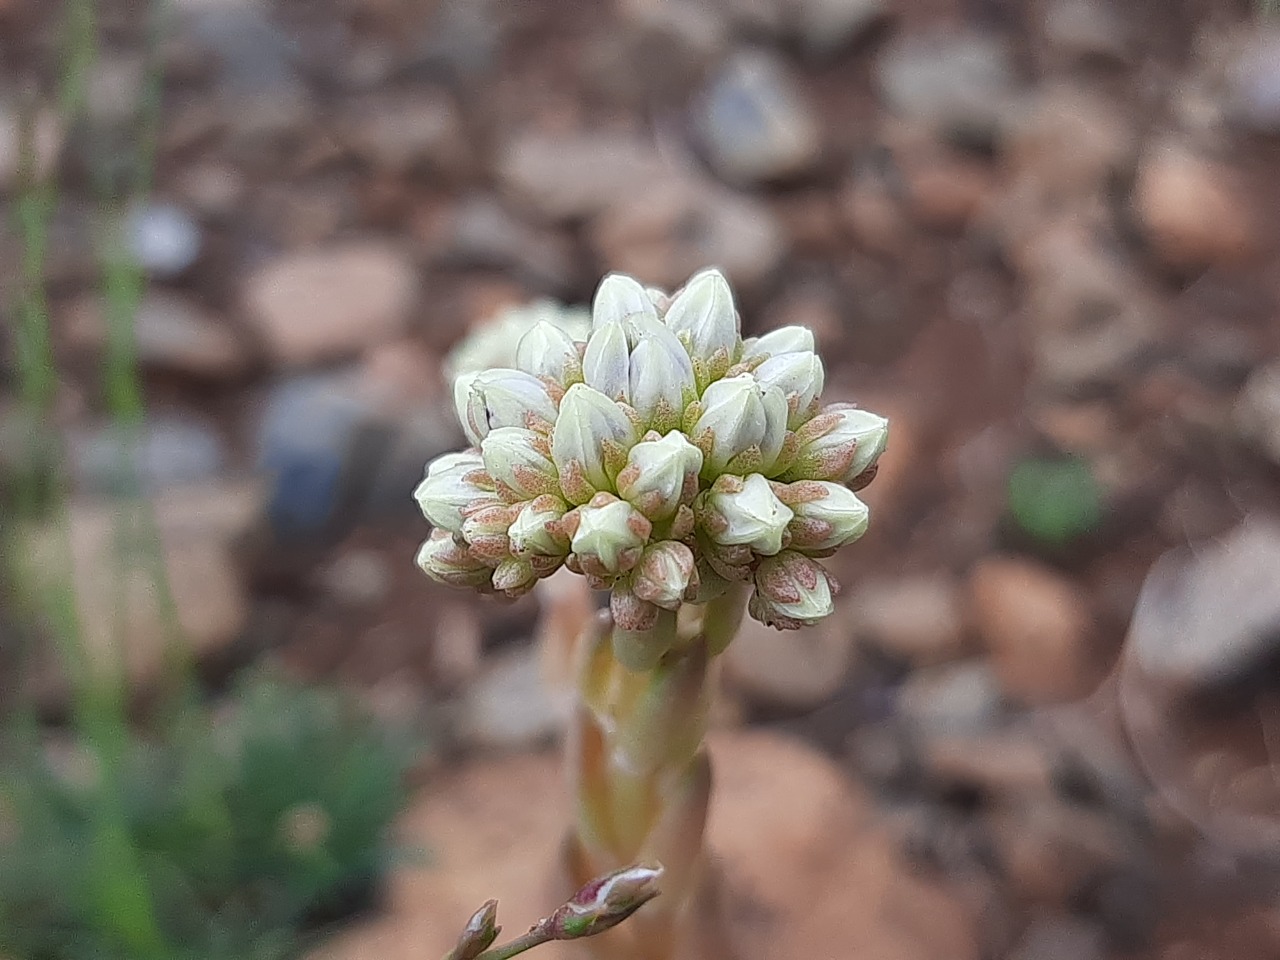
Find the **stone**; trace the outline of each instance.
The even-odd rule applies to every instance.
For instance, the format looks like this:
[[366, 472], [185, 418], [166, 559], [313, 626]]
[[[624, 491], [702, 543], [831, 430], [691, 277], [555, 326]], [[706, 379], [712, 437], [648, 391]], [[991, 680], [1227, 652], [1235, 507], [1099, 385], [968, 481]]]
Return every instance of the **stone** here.
[[654, 147], [636, 136], [604, 132], [583, 132], [566, 135], [531, 133], [518, 136], [500, 149], [496, 163], [499, 182], [506, 193], [541, 216], [554, 221], [574, 220], [595, 215], [628, 196], [643, 195], [652, 183], [666, 174], [665, 165]]
[[82, 493], [124, 495], [139, 491], [154, 492], [179, 485], [215, 481], [226, 471], [228, 457], [224, 442], [212, 424], [191, 413], [173, 411], [151, 415], [135, 428], [124, 424], [107, 423], [74, 428], [69, 431], [67, 454], [75, 487]]
[[988, 164], [954, 150], [940, 149], [936, 144], [927, 141], [914, 143], [897, 151], [898, 168], [904, 187], [905, 199], [916, 220], [925, 227], [946, 231], [961, 231], [987, 204], [995, 186], [993, 173]]
[[1125, 667], [1147, 684], [1173, 697], [1217, 694], [1230, 700], [1240, 684], [1256, 683], [1280, 654], [1280, 598], [1273, 586], [1280, 573], [1280, 524], [1268, 517], [1253, 516], [1218, 541], [1189, 550], [1176, 550], [1164, 555], [1150, 570], [1132, 619], [1125, 651]]
[[384, 93], [372, 99], [353, 104], [343, 121], [343, 138], [355, 154], [379, 171], [401, 175], [422, 169], [437, 174], [463, 174], [470, 164], [470, 151], [457, 107], [444, 93], [415, 90], [412, 95], [389, 96]]
[[192, 216], [182, 207], [170, 204], [150, 204], [130, 212], [125, 227], [127, 244], [138, 265], [154, 276], [168, 278], [179, 276], [195, 263], [201, 251], [203, 241], [200, 227]]
[[649, 185], [647, 189], [630, 188], [615, 198], [615, 204], [595, 222], [589, 236], [603, 263], [669, 290], [687, 280], [691, 264], [717, 264], [735, 285], [752, 290], [767, 281], [787, 252], [783, 232], [771, 210], [761, 201], [714, 185], [682, 178], [670, 178]]
[[708, 71], [720, 61], [729, 42], [729, 26], [722, 11], [699, 0], [624, 0], [617, 7], [624, 24], [616, 34], [617, 49], [602, 44], [596, 48], [598, 77], [592, 77], [599, 86], [616, 88], [625, 98], [642, 103], [680, 103], [687, 99], [688, 90], [700, 85]]
[[248, 179], [234, 166], [213, 161], [189, 165], [177, 172], [176, 187], [184, 203], [201, 216], [216, 219], [229, 218], [235, 214], [249, 191]]
[[1275, 464], [1280, 464], [1280, 362], [1258, 367], [1249, 377], [1240, 393], [1235, 410], [1235, 420], [1240, 433], [1264, 456]]
[[356, 609], [374, 609], [384, 603], [390, 594], [393, 576], [386, 557], [380, 552], [366, 548], [348, 548], [322, 567], [318, 573], [319, 586], [327, 595], [346, 607]]
[[562, 730], [568, 719], [571, 702], [568, 692], [552, 692], [545, 683], [537, 651], [528, 646], [494, 658], [483, 665], [479, 674], [464, 692], [456, 723], [457, 735], [467, 744], [478, 747], [507, 750], [526, 748], [548, 741]]
[[1020, 92], [1008, 44], [992, 35], [975, 32], [938, 32], [905, 34], [880, 54], [874, 70], [878, 88], [887, 106], [902, 118], [923, 124], [945, 138], [983, 146], [999, 140], [1011, 119]]
[[1050, 746], [1027, 730], [1003, 729], [975, 735], [936, 733], [923, 740], [919, 748], [921, 763], [932, 779], [948, 790], [978, 791], [982, 797], [998, 802], [1014, 799], [1034, 802], [1040, 798], [1052, 797], [1055, 793], [1054, 774]]
[[573, 288], [579, 272], [572, 243], [559, 232], [534, 227], [513, 215], [493, 195], [473, 194], [463, 199], [445, 220], [432, 244], [433, 252], [443, 265], [450, 267], [494, 269], [512, 273], [535, 288], [560, 293]]
[[262, 336], [276, 361], [286, 367], [307, 366], [353, 353], [363, 348], [392, 338], [404, 330], [418, 295], [416, 268], [398, 248], [379, 241], [351, 241], [325, 248], [290, 254], [265, 265], [250, 274], [243, 291], [244, 312]]
[[1044, 38], [1054, 58], [1068, 65], [1081, 62], [1117, 65], [1126, 63], [1130, 57], [1130, 31], [1117, 14], [1116, 4], [1107, 0], [1054, 0], [1045, 11], [1043, 21]]
[[778, 57], [759, 51], [743, 51], [730, 58], [711, 81], [695, 111], [695, 123], [713, 169], [728, 182], [743, 184], [763, 183], [792, 178], [810, 172], [821, 159], [823, 147], [819, 122], [793, 77]]
[[953, 734], [986, 732], [1000, 722], [1004, 712], [1000, 686], [990, 666], [984, 661], [969, 660], [915, 671], [909, 675], [898, 693], [895, 703], [896, 712], [912, 729], [925, 734], [942, 732]]
[[901, 659], [914, 666], [930, 666], [957, 659], [965, 653], [965, 628], [963, 603], [957, 584], [946, 574], [939, 572], [891, 579], [866, 579], [855, 585], [849, 604], [856, 636], [888, 654]]
[[1101, 926], [1091, 921], [1068, 915], [1044, 914], [1033, 919], [1010, 954], [1008, 960], [1107, 960], [1106, 931]]
[[768, 707], [799, 711], [811, 710], [830, 698], [841, 688], [853, 660], [852, 637], [844, 617], [837, 614], [818, 626], [792, 631], [778, 631], [747, 616], [723, 656], [725, 681], [751, 702]]
[[858, 243], [870, 252], [885, 255], [898, 255], [908, 244], [911, 234], [911, 228], [907, 221], [901, 191], [890, 183], [890, 178], [873, 164], [866, 164], [857, 169], [848, 184], [841, 192], [839, 201], [844, 220]]
[[[873, 957], [877, 960], [977, 960], [978, 930], [957, 899], [913, 873], [865, 796], [853, 788], [830, 761], [799, 743], [765, 732], [713, 734], [709, 748], [718, 777], [707, 830], [714, 876], [723, 878], [720, 899], [729, 943], [715, 947], [743, 960], [788, 960], [829, 955], [836, 941], [841, 955]], [[431, 778], [417, 803], [403, 816], [399, 835], [432, 849], [431, 861], [398, 867], [392, 877], [387, 907], [379, 916], [355, 923], [309, 956], [309, 960], [355, 960], [370, 956], [398, 960], [447, 954], [468, 917], [489, 897], [500, 900], [500, 923], [513, 932], [552, 910], [567, 892], [555, 886], [567, 804], [557, 757], [544, 753], [476, 759]], [[551, 943], [538, 948], [544, 960], [559, 960], [582, 955], [565, 944]], [[679, 960], [694, 960], [691, 952], [680, 951]]]
[[811, 58], [820, 61], [829, 60], [861, 41], [890, 17], [889, 5], [883, 0], [793, 0], [792, 16], [804, 51]]
[[1044, 566], [1016, 557], [993, 557], [982, 561], [972, 570], [969, 583], [971, 610], [978, 630], [991, 656], [993, 667], [1003, 690], [1010, 698], [1031, 706], [1073, 699], [1086, 693], [1097, 679], [1092, 647], [1093, 624], [1087, 596], [1074, 584]]
[[1042, 200], [1050, 202], [1097, 195], [1133, 166], [1138, 144], [1135, 127], [1115, 101], [1074, 84], [1058, 83], [1041, 88], [1027, 104], [1010, 131], [1006, 161], [1011, 176], [1016, 180], [1033, 183]]
[[[195, 486], [169, 491], [150, 501], [119, 501], [97, 498], [76, 498], [69, 503], [65, 531], [51, 527], [29, 528], [24, 535], [20, 581], [30, 597], [61, 597], [70, 586], [76, 625], [75, 639], [89, 677], [104, 680], [122, 665], [129, 688], [137, 693], [160, 681], [179, 648], [199, 661], [224, 655], [247, 623], [248, 599], [232, 555], [232, 543], [256, 520], [261, 508], [261, 489], [254, 483]], [[36, 700], [49, 706], [65, 704], [71, 690], [59, 658], [51, 651], [31, 679]], [[147, 510], [154, 516], [154, 530], [142, 519]], [[153, 561], [153, 551], [158, 551], [158, 567]]]
[[1226, 100], [1225, 109], [1229, 117], [1244, 128], [1258, 133], [1272, 135], [1280, 133], [1280, 29], [1264, 23], [1250, 24], [1240, 48], [1232, 53], [1226, 67]]
[[1233, 179], [1232, 171], [1178, 143], [1167, 142], [1150, 148], [1139, 165], [1131, 199], [1133, 214], [1153, 252], [1168, 267], [1185, 270], [1238, 263], [1253, 254], [1257, 244], [1256, 228], [1249, 203]]

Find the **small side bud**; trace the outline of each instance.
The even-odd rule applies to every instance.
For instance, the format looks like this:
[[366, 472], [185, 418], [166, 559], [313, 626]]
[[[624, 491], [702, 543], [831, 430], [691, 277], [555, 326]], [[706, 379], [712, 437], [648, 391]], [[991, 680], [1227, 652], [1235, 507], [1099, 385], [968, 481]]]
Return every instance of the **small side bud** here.
[[596, 935], [625, 921], [645, 904], [660, 894], [659, 884], [663, 871], [661, 866], [637, 864], [591, 881], [579, 890], [574, 897], [555, 911], [543, 924], [553, 940], [568, 940]]
[[630, 449], [626, 465], [617, 478], [618, 493], [650, 519], [656, 522], [672, 518], [681, 504], [690, 501], [697, 490], [697, 479], [703, 463], [703, 454], [679, 432], [673, 431], [660, 439], [642, 441]]
[[582, 362], [576, 343], [566, 331], [550, 322], [543, 320], [536, 324], [520, 338], [516, 350], [516, 368], [537, 377], [547, 377], [564, 387], [582, 379]]
[[711, 480], [725, 472], [749, 473], [768, 469], [777, 458], [785, 440], [788, 411], [785, 398], [776, 387], [763, 388], [751, 375], [745, 374], [713, 382], [705, 391], [700, 402], [701, 412], [691, 430], [692, 438], [704, 453], [703, 477]]
[[753, 372], [757, 380], [764, 387], [777, 386], [788, 402], [788, 426], [794, 429], [810, 418], [817, 408], [817, 401], [823, 388], [825, 375], [822, 363], [816, 354], [805, 350], [774, 355], [765, 361]]
[[748, 364], [757, 363], [777, 355], [794, 352], [813, 352], [816, 345], [814, 335], [809, 328], [798, 325], [791, 325], [775, 329], [759, 337], [748, 339], [744, 344], [741, 361]]
[[560, 528], [559, 522], [567, 510], [565, 503], [557, 497], [550, 495], [542, 495], [522, 506], [508, 530], [511, 554], [520, 557], [563, 557], [569, 551], [569, 539]]
[[632, 576], [632, 588], [636, 596], [649, 603], [668, 610], [677, 610], [682, 602], [692, 599], [697, 594], [698, 582], [695, 558], [692, 550], [686, 544], [669, 540], [648, 547], [644, 552]]
[[629, 276], [614, 273], [605, 277], [598, 287], [592, 305], [592, 330], [611, 322], [625, 323], [629, 319], [641, 317], [654, 321], [658, 321], [658, 313], [653, 299], [639, 282]]
[[481, 442], [481, 452], [486, 471], [493, 480], [499, 493], [509, 502], [525, 501], [544, 494], [560, 493], [558, 473], [550, 455], [550, 445], [546, 437], [533, 431], [514, 427], [500, 427], [491, 431]]
[[804, 551], [821, 552], [830, 551], [858, 539], [866, 532], [869, 522], [869, 508], [857, 495], [841, 484], [818, 481], [803, 481], [780, 489], [781, 499], [794, 511], [795, 517], [790, 526], [791, 548]]
[[457, 413], [465, 434], [473, 445], [478, 445], [491, 429], [502, 427], [518, 427], [548, 434], [557, 418], [557, 407], [546, 385], [536, 377], [521, 370], [498, 368], [459, 377], [454, 386]]
[[630, 570], [637, 562], [652, 529], [651, 523], [628, 503], [602, 492], [569, 516], [574, 517], [571, 548], [584, 573], [601, 578], [613, 577]]
[[717, 270], [705, 270], [695, 275], [675, 297], [667, 310], [665, 322], [685, 346], [699, 375], [699, 385], [703, 386], [723, 375], [736, 358], [740, 343], [738, 320], [731, 290], [725, 277]]
[[484, 461], [475, 450], [440, 455], [428, 465], [426, 476], [413, 493], [424, 516], [433, 524], [454, 534], [460, 533], [463, 525], [463, 510], [475, 503], [495, 499], [493, 482], [486, 473]]
[[701, 500], [704, 527], [714, 542], [726, 546], [746, 546], [760, 556], [772, 556], [782, 550], [788, 527], [794, 516], [793, 511], [777, 497], [768, 480], [760, 474], [751, 474], [744, 480], [729, 476], [720, 477]]
[[780, 629], [797, 629], [802, 626], [813, 625], [833, 612], [835, 585], [830, 575], [820, 563], [795, 551], [788, 550], [762, 561], [755, 573], [755, 590], [749, 602], [749, 613], [757, 620]]
[[886, 418], [857, 407], [841, 404], [825, 408], [796, 431], [797, 449], [796, 457], [779, 479], [788, 482], [799, 480], [822, 480], [851, 485], [874, 465], [887, 444], [888, 422]]
[[625, 463], [626, 455], [636, 438], [635, 427], [620, 406], [604, 394], [580, 382], [570, 387], [562, 401], [552, 437], [552, 458], [560, 474], [562, 490], [569, 502], [579, 504], [587, 502], [595, 492], [607, 489]]
[[453, 586], [486, 589], [489, 585], [492, 568], [474, 555], [466, 545], [458, 543], [451, 534], [442, 529], [436, 528], [418, 551], [416, 562], [425, 573], [437, 581]]
[[496, 924], [497, 910], [497, 900], [489, 900], [471, 917], [459, 938], [457, 944], [443, 960], [474, 960], [492, 945], [501, 931], [501, 927]]

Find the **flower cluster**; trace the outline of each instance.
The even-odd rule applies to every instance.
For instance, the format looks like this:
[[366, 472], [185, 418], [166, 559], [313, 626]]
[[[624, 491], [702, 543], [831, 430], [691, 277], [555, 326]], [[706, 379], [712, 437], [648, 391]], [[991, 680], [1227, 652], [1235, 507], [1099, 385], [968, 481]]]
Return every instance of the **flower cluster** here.
[[517, 596], [564, 564], [599, 589], [610, 589], [613, 620], [624, 630], [647, 630], [663, 611], [712, 598], [734, 581], [752, 584], [751, 615], [782, 629], [813, 623], [832, 612], [834, 582], [819, 560], [863, 534], [869, 510], [854, 492], [870, 481], [887, 436], [887, 420], [849, 404], [820, 405], [824, 374], [810, 330], [793, 326], [743, 341], [730, 287], [718, 270], [698, 273], [674, 297], [645, 287], [625, 275], [609, 275], [598, 288], [585, 344], [552, 322], [537, 322], [517, 342], [514, 367], [463, 373], [455, 382], [456, 409], [472, 448], [433, 460], [415, 496], [434, 529], [417, 558], [425, 572], [442, 582]]

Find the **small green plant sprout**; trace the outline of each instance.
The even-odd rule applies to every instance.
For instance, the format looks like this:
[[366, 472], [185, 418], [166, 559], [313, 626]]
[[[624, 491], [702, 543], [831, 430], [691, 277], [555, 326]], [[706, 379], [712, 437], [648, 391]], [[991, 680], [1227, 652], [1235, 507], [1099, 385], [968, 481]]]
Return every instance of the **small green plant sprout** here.
[[614, 273], [597, 288], [585, 343], [551, 322], [537, 322], [518, 342], [513, 366], [463, 373], [453, 383], [457, 411], [471, 448], [434, 459], [415, 495], [433, 530], [416, 558], [427, 575], [449, 584], [516, 598], [562, 567], [581, 575], [592, 588], [609, 592], [609, 607], [578, 641], [578, 697], [567, 741], [577, 817], [565, 864], [575, 886], [639, 860], [665, 866], [663, 900], [627, 926], [640, 959], [663, 960], [671, 955], [701, 875], [702, 839], [710, 790], [710, 766], [703, 742], [710, 697], [709, 666], [733, 639], [744, 613], [782, 630], [812, 624], [833, 613], [836, 584], [821, 561], [866, 531], [870, 511], [855, 492], [871, 481], [888, 436], [886, 419], [849, 403], [821, 404], [825, 373], [811, 331], [795, 325], [744, 341], [730, 285], [719, 271], [706, 269], [671, 296]]
[[519, 937], [502, 946], [492, 947], [502, 929], [496, 925], [497, 900], [487, 901], [470, 919], [454, 948], [443, 960], [506, 960], [534, 947], [550, 941], [579, 939], [594, 936], [618, 925], [660, 894], [661, 866], [635, 864], [587, 883], [570, 899]]
[[1008, 484], [1008, 502], [1011, 517], [1019, 529], [1038, 543], [1055, 548], [1066, 546], [1097, 529], [1103, 518], [1104, 509], [1098, 484], [1088, 463], [1080, 458], [1060, 458], [1056, 459], [1026, 459], [1017, 464], [1010, 476]]

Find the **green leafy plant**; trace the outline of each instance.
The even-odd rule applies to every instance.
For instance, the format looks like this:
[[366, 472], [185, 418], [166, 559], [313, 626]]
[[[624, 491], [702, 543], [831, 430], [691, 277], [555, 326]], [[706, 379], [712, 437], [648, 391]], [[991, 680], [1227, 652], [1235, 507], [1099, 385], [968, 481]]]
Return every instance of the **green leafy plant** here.
[[[3, 791], [4, 829], [0, 841], [0, 953], [15, 960], [53, 958], [281, 958], [298, 954], [306, 933], [369, 903], [394, 853], [387, 831], [405, 796], [401, 781], [410, 751], [390, 739], [341, 696], [258, 677], [240, 686], [233, 696], [231, 718], [217, 727], [194, 715], [163, 741], [132, 740], [123, 751], [119, 811], [104, 790], [103, 766], [94, 751], [70, 748], [72, 762], [52, 763], [46, 751], [27, 747], [9, 765], [15, 772]], [[137, 867], [124, 870], [116, 855], [125, 850]], [[117, 825], [104, 834], [99, 825], [104, 816]]]
[[1010, 475], [1008, 486], [1009, 513], [1020, 530], [1040, 543], [1055, 547], [1064, 546], [1096, 530], [1104, 515], [1102, 496], [1097, 482], [1088, 463], [1078, 458], [1028, 459], [1018, 464]]

